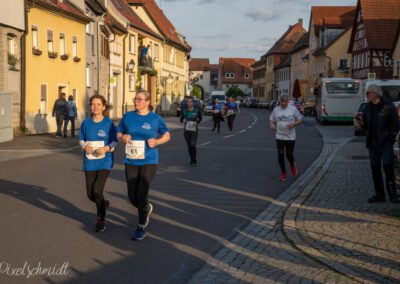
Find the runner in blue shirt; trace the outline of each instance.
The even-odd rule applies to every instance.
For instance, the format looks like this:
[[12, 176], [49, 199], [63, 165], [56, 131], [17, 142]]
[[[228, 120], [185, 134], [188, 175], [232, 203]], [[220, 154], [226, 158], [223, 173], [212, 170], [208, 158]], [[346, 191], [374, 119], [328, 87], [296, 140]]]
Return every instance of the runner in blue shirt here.
[[116, 130], [112, 120], [102, 114], [106, 111], [106, 101], [104, 97], [100, 95], [95, 95], [90, 98], [90, 105], [92, 116], [84, 120], [81, 126], [79, 134], [79, 140], [81, 147], [84, 151], [83, 156], [83, 169], [85, 172], [87, 195], [90, 200], [96, 203], [97, 211], [97, 218], [95, 228], [96, 232], [105, 231], [105, 222], [106, 210], [110, 205], [110, 201], [104, 199], [103, 193], [105, 184], [113, 165], [114, 160], [113, 153], [115, 147], [117, 143], [116, 136]]
[[213, 112], [213, 119], [214, 125], [212, 131], [213, 133], [217, 127], [218, 134], [219, 132], [220, 134], [220, 122], [224, 120], [222, 114], [223, 108], [223, 104], [218, 101], [220, 100], [216, 99], [215, 98], [214, 103], [212, 108]]
[[156, 172], [158, 163], [158, 151], [157, 146], [165, 143], [170, 140], [170, 136], [169, 131], [163, 119], [158, 115], [150, 111], [150, 96], [149, 92], [143, 90], [137, 92], [134, 101], [135, 111], [129, 112], [125, 114], [119, 124], [118, 129], [117, 137], [125, 143], [125, 156], [124, 160], [129, 199], [133, 206], [138, 208], [139, 221], [136, 229], [133, 235], [133, 240], [141, 240], [146, 237], [145, 229], [149, 222], [149, 217], [153, 210], [153, 207], [148, 198], [150, 186]]
[[234, 131], [233, 130], [233, 122], [235, 118], [235, 114], [240, 112], [239, 109], [239, 107], [236, 102], [235, 103], [233, 97], [229, 97], [228, 100], [228, 101], [225, 106], [225, 110], [227, 118], [227, 121], [230, 132]]
[[194, 102], [192, 97], [187, 98], [187, 107], [181, 111], [180, 122], [184, 122], [184, 136], [187, 144], [190, 157], [190, 164], [197, 167], [196, 148], [196, 144], [198, 136], [198, 125], [202, 119], [202, 114], [200, 109], [194, 106]]

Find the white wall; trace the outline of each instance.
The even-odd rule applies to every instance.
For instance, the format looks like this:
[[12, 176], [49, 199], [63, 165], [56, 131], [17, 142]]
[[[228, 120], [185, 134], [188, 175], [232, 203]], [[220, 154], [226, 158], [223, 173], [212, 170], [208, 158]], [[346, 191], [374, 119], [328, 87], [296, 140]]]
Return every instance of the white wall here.
[[25, 29], [24, 22], [24, 0], [0, 0], [0, 24], [2, 24], [16, 28], [20, 30], [24, 30]]

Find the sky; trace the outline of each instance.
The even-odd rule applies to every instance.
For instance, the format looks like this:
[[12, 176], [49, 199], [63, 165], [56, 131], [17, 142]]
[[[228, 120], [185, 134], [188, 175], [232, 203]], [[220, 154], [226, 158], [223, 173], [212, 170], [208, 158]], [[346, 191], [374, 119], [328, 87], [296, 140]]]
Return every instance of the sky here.
[[191, 58], [209, 58], [211, 63], [218, 63], [218, 57], [232, 57], [253, 58], [257, 61], [272, 46], [289, 27], [297, 22], [299, 18], [303, 18], [303, 28], [308, 29], [311, 6], [353, 6], [357, 5], [357, 0], [155, 0], [175, 27], [178, 32], [183, 35], [192, 47]]

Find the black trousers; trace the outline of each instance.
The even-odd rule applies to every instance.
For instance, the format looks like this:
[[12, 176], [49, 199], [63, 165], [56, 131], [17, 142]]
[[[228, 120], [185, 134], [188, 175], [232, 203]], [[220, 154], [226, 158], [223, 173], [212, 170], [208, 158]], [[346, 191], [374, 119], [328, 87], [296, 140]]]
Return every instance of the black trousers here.
[[286, 157], [290, 163], [290, 167], [294, 165], [294, 156], [293, 156], [295, 144], [295, 140], [281, 140], [277, 139], [276, 142], [278, 150], [278, 160], [280, 168], [282, 173], [286, 173], [285, 164], [285, 154], [286, 152]]
[[220, 114], [215, 114], [213, 115], [213, 119], [214, 125], [212, 130], [214, 131], [217, 128], [219, 134], [220, 130], [220, 123], [222, 119], [222, 115], [219, 113]]
[[198, 136], [198, 132], [196, 131], [184, 131], [184, 137], [188, 147], [188, 150], [190, 157], [192, 163], [197, 163], [196, 154], [197, 150], [196, 149], [196, 145]]
[[99, 170], [97, 171], [85, 171], [86, 184], [87, 194], [88, 198], [96, 204], [97, 210], [97, 217], [104, 221], [106, 210], [106, 206], [103, 193], [106, 181], [110, 173], [110, 170]]
[[128, 190], [128, 196], [129, 200], [134, 207], [138, 208], [139, 224], [144, 226], [149, 208], [148, 196], [151, 183], [156, 173], [157, 167], [155, 163], [150, 165], [135, 166], [129, 165], [125, 165], [125, 172]]
[[62, 132], [61, 134], [63, 124], [65, 120], [66, 116], [62, 114], [56, 114], [56, 118], [57, 130], [56, 135], [57, 135], [61, 136]]
[[230, 132], [231, 131], [233, 130], [233, 122], [235, 118], [235, 114], [230, 114], [232, 115], [227, 116], [227, 121]]

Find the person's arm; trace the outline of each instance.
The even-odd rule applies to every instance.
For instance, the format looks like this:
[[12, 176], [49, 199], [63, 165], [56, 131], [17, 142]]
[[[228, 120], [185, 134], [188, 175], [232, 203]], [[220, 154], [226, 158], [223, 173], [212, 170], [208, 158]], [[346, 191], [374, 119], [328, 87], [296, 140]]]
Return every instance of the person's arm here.
[[169, 132], [165, 132], [161, 137], [156, 139], [157, 138], [152, 138], [147, 140], [148, 146], [151, 148], [153, 148], [159, 145], [161, 145], [168, 142], [169, 141], [171, 137]]
[[55, 114], [56, 108], [57, 99], [54, 103], [52, 111], [52, 115], [54, 118]]
[[269, 124], [271, 129], [274, 130], [276, 130], [276, 121], [275, 112], [273, 111], [270, 116]]

